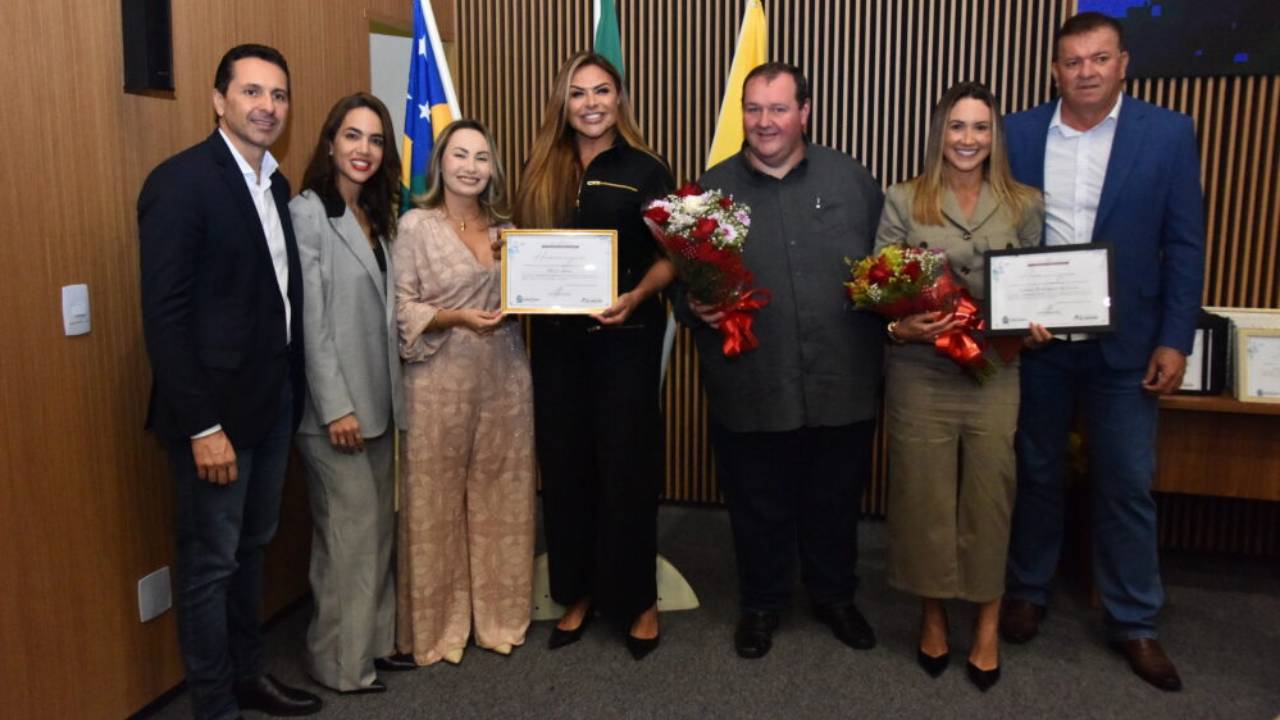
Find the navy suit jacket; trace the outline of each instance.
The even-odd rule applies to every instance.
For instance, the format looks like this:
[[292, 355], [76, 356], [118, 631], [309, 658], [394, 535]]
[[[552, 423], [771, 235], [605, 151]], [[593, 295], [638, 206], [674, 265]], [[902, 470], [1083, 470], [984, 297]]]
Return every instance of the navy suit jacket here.
[[280, 172], [273, 174], [271, 189], [285, 237], [289, 270], [288, 295], [291, 307], [291, 343], [286, 340], [284, 305], [259, 216], [240, 169], [225, 142], [216, 130], [206, 140], [166, 160], [149, 174], [138, 199], [144, 338], [154, 377], [146, 426], [167, 440], [182, 440], [220, 423], [235, 447], [252, 447], [263, 438], [277, 419], [283, 382], [292, 380], [294, 405], [292, 427], [296, 428], [304, 393], [301, 269], [288, 204], [291, 189]]
[[[1197, 149], [1193, 123], [1187, 116], [1126, 96], [1122, 102], [1091, 241], [1113, 244], [1115, 293], [1111, 301], [1116, 331], [1103, 337], [1101, 348], [1108, 365], [1116, 369], [1144, 367], [1158, 344], [1190, 353], [1202, 297], [1205, 235]], [[1046, 139], [1057, 100], [1005, 118], [1006, 141], [1013, 174], [1021, 182], [1043, 190]]]

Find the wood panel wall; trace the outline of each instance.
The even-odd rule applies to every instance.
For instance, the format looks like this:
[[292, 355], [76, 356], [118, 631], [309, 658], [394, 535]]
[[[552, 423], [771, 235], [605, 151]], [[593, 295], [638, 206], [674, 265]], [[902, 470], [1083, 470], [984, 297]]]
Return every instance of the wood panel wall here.
[[[141, 339], [135, 201], [144, 176], [159, 160], [202, 139], [212, 130], [211, 87], [215, 64], [225, 50], [238, 42], [264, 42], [280, 48], [291, 64], [294, 99], [288, 131], [276, 151], [288, 176], [297, 182], [325, 112], [339, 96], [368, 86], [367, 11], [409, 23], [408, 0], [272, 0], [174, 0], [172, 14], [176, 92], [170, 98], [127, 95], [122, 91], [121, 5], [118, 0], [49, 0], [34, 3], [0, 2], [0, 26], [5, 34], [0, 92], [10, 103], [2, 124], [9, 142], [0, 193], [6, 226], [0, 256], [0, 401], [0, 567], [5, 571], [0, 606], [0, 704], [6, 717], [110, 718], [127, 716], [182, 680], [173, 611], [144, 625], [137, 618], [136, 581], [146, 573], [172, 563], [171, 491], [160, 445], [142, 430], [150, 376]], [[269, 554], [267, 610], [276, 609], [305, 593], [309, 531], [303, 486], [296, 475], [289, 482], [280, 530]], [[94, 327], [87, 336], [66, 338], [61, 331], [60, 286], [89, 283]]]
[[[765, 0], [770, 58], [793, 62], [805, 70], [813, 86], [812, 139], [847, 152], [864, 163], [885, 186], [913, 176], [919, 171], [932, 104], [951, 83], [974, 78], [988, 83], [1001, 99], [1002, 112], [1021, 110], [1052, 98], [1054, 91], [1048, 66], [1053, 30], [1075, 11], [1075, 0], [920, 0]], [[1131, 80], [1126, 90], [1136, 96], [1191, 115], [1196, 122], [1202, 157], [1209, 239], [1205, 297], [1207, 304], [1280, 307], [1280, 144], [1277, 140], [1280, 77]], [[678, 181], [694, 179], [703, 171], [745, 0], [705, 3], [686, 0], [618, 0], [627, 85], [646, 139], [670, 161]], [[589, 2], [557, 0], [531, 4], [497, 0], [457, 0], [459, 65], [454, 74], [464, 112], [485, 121], [495, 131], [513, 186], [538, 126], [555, 71], [569, 54], [592, 45]], [[675, 501], [718, 502], [719, 494], [706, 433], [706, 409], [689, 332], [680, 329], [665, 391], [667, 457], [665, 495]], [[1190, 496], [1161, 496], [1162, 542], [1170, 546], [1206, 547], [1179, 529], [1202, 517], [1228, 527], [1247, 522], [1246, 537], [1267, 536], [1267, 512], [1225, 514]], [[873, 482], [863, 507], [874, 515], [884, 512], [885, 466], [878, 452]], [[1259, 544], [1221, 542], [1216, 547], [1247, 550]]]

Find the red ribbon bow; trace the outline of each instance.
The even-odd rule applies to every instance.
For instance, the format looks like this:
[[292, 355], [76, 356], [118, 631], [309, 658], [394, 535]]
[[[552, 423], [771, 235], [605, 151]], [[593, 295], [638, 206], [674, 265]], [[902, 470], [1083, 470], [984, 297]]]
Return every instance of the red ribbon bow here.
[[755, 317], [753, 312], [766, 306], [771, 300], [771, 293], [765, 288], [754, 288], [738, 295], [731, 301], [721, 308], [725, 314], [720, 324], [720, 331], [723, 337], [722, 350], [725, 356], [731, 358], [759, 346], [759, 342], [752, 329]]
[[937, 282], [933, 289], [937, 296], [954, 303], [952, 312], [955, 319], [959, 320], [960, 324], [936, 338], [934, 344], [936, 351], [949, 358], [972, 375], [980, 383], [990, 378], [996, 371], [996, 367], [984, 354], [987, 343], [980, 333], [986, 328], [978, 306], [968, 291], [961, 286], [950, 273], [945, 273]]

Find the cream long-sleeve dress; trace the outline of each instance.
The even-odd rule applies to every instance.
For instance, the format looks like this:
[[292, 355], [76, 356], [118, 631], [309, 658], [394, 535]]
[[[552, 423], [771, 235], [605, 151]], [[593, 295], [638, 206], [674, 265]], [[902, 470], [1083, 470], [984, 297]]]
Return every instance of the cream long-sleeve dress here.
[[500, 280], [496, 263], [480, 264], [437, 209], [417, 209], [403, 215], [394, 247], [397, 317], [404, 370], [407, 433], [401, 455], [403, 486], [398, 532], [397, 647], [425, 666], [464, 646], [472, 630], [480, 648], [522, 644], [529, 623], [534, 539], [534, 468], [532, 396], [529, 368], [518, 323], [510, 320], [486, 336], [458, 326], [441, 331], [425, 331], [439, 309], [499, 308]]

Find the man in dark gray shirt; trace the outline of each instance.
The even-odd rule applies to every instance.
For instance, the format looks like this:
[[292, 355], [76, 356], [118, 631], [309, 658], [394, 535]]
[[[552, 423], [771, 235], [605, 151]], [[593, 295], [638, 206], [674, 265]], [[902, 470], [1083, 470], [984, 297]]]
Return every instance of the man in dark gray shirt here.
[[848, 272], [842, 258], [869, 255], [883, 200], [883, 193], [868, 171], [848, 156], [804, 140], [810, 108], [808, 84], [798, 67], [771, 62], [749, 73], [743, 88], [744, 149], [706, 172], [700, 185], [719, 190], [750, 207], [752, 224], [744, 248], [744, 260], [759, 285], [771, 291], [773, 300], [756, 314], [755, 330], [761, 345], [732, 359], [723, 355], [718, 327], [722, 314], [687, 297], [675, 303], [680, 320], [692, 328], [710, 404], [710, 428], [720, 482], [728, 502], [735, 539], [742, 615], [735, 633], [735, 648], [741, 657], [758, 658], [767, 653], [782, 610], [788, 605], [797, 543], [803, 579], [817, 616], [851, 647], [868, 650], [876, 643], [872, 629], [855, 606], [858, 506], [869, 474], [884, 338], [882, 321], [852, 308], [841, 285]]

